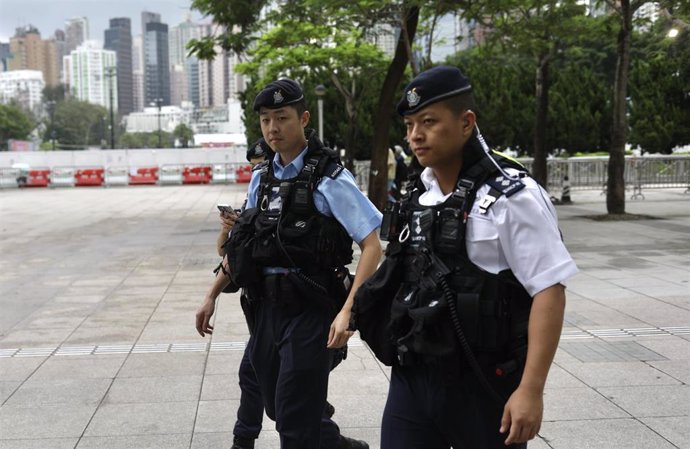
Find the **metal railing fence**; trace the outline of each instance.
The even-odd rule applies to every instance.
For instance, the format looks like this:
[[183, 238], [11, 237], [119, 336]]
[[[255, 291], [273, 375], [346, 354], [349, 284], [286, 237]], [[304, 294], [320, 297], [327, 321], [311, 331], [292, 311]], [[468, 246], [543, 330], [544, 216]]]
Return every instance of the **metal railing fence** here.
[[[687, 188], [686, 192], [690, 192], [690, 155], [672, 156], [646, 156], [642, 157], [626, 156], [625, 161], [625, 179], [626, 189], [633, 189], [633, 196], [641, 195], [642, 189], [673, 188]], [[574, 158], [556, 158], [547, 160], [547, 187], [551, 194], [560, 193], [567, 174], [571, 190], [606, 190], [608, 159], [607, 155], [600, 157]], [[368, 188], [370, 171], [370, 161], [355, 161], [354, 168], [358, 186], [365, 192]], [[518, 160], [530, 170], [532, 166], [532, 158], [522, 158]]]

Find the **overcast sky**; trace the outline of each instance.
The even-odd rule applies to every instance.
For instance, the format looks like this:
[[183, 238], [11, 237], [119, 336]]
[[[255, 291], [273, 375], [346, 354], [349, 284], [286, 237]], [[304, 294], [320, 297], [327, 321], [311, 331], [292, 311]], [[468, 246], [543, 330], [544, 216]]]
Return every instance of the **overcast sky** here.
[[[141, 34], [141, 11], [145, 10], [161, 14], [161, 20], [170, 27], [174, 26], [185, 20], [190, 11], [191, 0], [0, 0], [0, 42], [8, 42], [15, 32], [15, 28], [29, 24], [33, 25], [38, 28], [43, 38], [52, 37], [56, 29], [64, 29], [66, 20], [75, 17], [88, 17], [89, 23], [90, 39], [104, 41], [104, 30], [109, 27], [109, 19], [115, 17], [129, 17], [132, 21], [132, 35]], [[203, 21], [198, 11], [194, 11], [191, 18], [196, 21]]]

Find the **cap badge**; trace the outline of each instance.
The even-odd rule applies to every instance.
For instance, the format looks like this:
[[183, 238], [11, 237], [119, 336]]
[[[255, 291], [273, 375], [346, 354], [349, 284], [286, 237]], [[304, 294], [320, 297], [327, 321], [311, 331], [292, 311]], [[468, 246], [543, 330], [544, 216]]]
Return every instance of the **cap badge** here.
[[407, 100], [410, 107], [415, 107], [419, 102], [421, 98], [416, 92], [416, 88], [412, 88], [414, 89], [409, 90], [406, 95]]
[[283, 102], [284, 98], [280, 90], [278, 90], [273, 93], [274, 104], [278, 104], [282, 102]]
[[255, 147], [254, 151], [257, 156], [259, 156], [263, 155], [264, 152], [263, 149], [260, 144], [257, 144]]

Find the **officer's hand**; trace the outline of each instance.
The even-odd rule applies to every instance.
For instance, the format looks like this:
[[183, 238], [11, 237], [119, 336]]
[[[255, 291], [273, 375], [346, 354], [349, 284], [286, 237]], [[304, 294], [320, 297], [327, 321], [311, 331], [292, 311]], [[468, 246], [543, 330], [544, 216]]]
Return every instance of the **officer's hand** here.
[[520, 386], [513, 392], [505, 406], [501, 422], [500, 433], [510, 432], [505, 442], [505, 446], [515, 443], [522, 443], [534, 438], [540, 429], [543, 412], [543, 393], [540, 389], [532, 390], [526, 387]]
[[198, 309], [196, 315], [196, 329], [201, 336], [205, 338], [205, 334], [211, 335], [213, 332], [213, 326], [209, 324], [212, 316], [213, 316], [215, 309], [215, 300], [208, 298], [206, 298], [204, 302]]
[[227, 213], [221, 212], [219, 216], [220, 216], [221, 225], [224, 231], [228, 232], [234, 225], [238, 217], [237, 216], [234, 212], [232, 213]]
[[338, 313], [330, 327], [329, 336], [327, 346], [328, 349], [340, 348], [346, 345], [349, 339], [353, 334], [354, 332], [348, 330], [350, 318], [350, 310], [343, 309]]

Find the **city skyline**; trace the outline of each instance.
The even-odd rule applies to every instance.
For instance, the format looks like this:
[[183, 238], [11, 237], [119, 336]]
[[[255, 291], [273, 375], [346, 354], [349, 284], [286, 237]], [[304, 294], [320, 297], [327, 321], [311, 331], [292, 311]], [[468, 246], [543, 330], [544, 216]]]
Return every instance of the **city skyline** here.
[[132, 22], [132, 35], [140, 34], [141, 26], [141, 11], [148, 11], [160, 13], [162, 22], [174, 26], [186, 20], [189, 14], [194, 21], [203, 20], [198, 11], [190, 11], [191, 0], [150, 0], [143, 4], [138, 0], [121, 0], [117, 2], [98, 0], [0, 0], [0, 42], [8, 42], [10, 38], [14, 36], [16, 28], [31, 25], [38, 29], [43, 39], [52, 37], [57, 29], [65, 30], [65, 22], [69, 19], [76, 17], [87, 17], [89, 24], [89, 39], [104, 42], [104, 31], [109, 28], [109, 19], [117, 17], [129, 17]]

